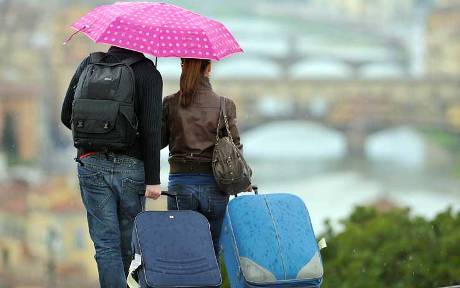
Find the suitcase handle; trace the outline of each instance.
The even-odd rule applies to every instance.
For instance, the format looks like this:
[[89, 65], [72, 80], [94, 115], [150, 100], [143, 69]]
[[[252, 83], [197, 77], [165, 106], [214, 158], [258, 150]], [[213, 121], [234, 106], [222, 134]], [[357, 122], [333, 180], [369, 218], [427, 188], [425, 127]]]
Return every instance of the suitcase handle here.
[[[170, 193], [166, 190], [162, 190], [161, 193], [162, 196], [166, 196], [169, 197], [174, 198], [176, 202], [177, 210], [181, 210], [179, 208], [178, 200], [177, 199], [177, 195], [172, 194]], [[142, 211], [146, 211], [145, 204], [146, 206], [145, 201], [142, 205]]]
[[177, 196], [177, 195], [169, 193], [168, 190], [162, 190], [161, 193], [161, 195], [173, 198], [174, 199], [175, 199], [177, 210], [180, 210], [178, 201]]
[[[258, 195], [258, 186], [256, 185], [251, 185], [253, 191], [255, 195]], [[238, 197], [238, 195], [236, 194], [233, 196]]]
[[170, 193], [166, 190], [162, 190], [161, 193], [161, 195], [170, 197], [175, 198], [176, 198], [176, 195]]

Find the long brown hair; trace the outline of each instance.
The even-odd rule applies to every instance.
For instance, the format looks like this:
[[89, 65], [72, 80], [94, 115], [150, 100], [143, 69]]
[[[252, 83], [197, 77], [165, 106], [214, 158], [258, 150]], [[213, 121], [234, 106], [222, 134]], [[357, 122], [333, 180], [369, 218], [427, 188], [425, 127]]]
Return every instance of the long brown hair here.
[[206, 68], [210, 64], [210, 60], [197, 59], [189, 58], [181, 58], [182, 71], [180, 81], [179, 101], [182, 107], [186, 107], [190, 105], [194, 99], [196, 89], [202, 75], [204, 75]]

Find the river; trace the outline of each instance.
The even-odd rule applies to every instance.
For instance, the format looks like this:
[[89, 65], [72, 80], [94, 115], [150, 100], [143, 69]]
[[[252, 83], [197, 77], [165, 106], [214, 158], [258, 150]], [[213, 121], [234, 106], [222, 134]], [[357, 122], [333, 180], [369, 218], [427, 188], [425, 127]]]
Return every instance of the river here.
[[[414, 129], [407, 127], [396, 127], [370, 136], [366, 144], [364, 157], [360, 159], [348, 158], [345, 138], [341, 133], [313, 123], [297, 121], [288, 121], [267, 124], [241, 134], [245, 156], [254, 170], [254, 181], [259, 187], [259, 193], [291, 193], [300, 197], [305, 203], [309, 210], [313, 225], [317, 233], [324, 231], [324, 220], [329, 219], [335, 227], [340, 228], [339, 220], [346, 218], [357, 205], [370, 205], [383, 202], [402, 207], [409, 207], [414, 215], [420, 215], [430, 218], [451, 205], [454, 209], [460, 209], [460, 182], [449, 175], [449, 154], [426, 139]], [[167, 183], [167, 151], [162, 151], [163, 183]]]

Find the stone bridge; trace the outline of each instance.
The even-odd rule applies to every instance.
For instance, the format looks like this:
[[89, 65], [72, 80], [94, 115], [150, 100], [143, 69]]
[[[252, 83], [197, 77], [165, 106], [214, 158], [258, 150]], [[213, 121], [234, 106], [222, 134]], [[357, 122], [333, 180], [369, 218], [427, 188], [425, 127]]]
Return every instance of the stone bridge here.
[[[424, 130], [441, 130], [460, 135], [460, 82], [455, 79], [446, 79], [424, 78], [426, 79], [384, 80], [288, 80], [284, 81], [254, 80], [213, 80], [215, 90], [222, 95], [232, 98], [237, 104], [239, 123], [240, 129], [247, 130], [271, 121], [294, 120], [305, 120], [312, 121], [343, 132], [348, 139], [348, 146], [351, 153], [361, 154], [367, 137], [375, 132], [397, 126], [408, 125]], [[166, 86], [175, 84], [166, 82]]]

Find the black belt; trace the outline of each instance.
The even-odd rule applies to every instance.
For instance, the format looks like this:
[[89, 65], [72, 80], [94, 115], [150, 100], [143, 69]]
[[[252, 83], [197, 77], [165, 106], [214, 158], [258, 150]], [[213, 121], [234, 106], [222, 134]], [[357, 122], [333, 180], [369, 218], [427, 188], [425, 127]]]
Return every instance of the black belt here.
[[211, 162], [206, 162], [188, 161], [184, 160], [183, 162], [181, 161], [170, 161], [170, 173], [213, 173], [212, 166]]

